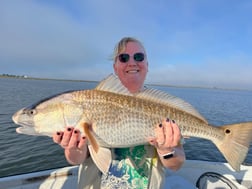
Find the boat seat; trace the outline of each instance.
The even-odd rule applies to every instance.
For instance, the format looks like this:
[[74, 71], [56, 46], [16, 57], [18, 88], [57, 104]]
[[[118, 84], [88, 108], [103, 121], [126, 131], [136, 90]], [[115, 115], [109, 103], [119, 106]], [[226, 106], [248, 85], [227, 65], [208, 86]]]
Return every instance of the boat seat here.
[[218, 174], [220, 173], [211, 172], [207, 172], [203, 174], [198, 178], [198, 179], [196, 183], [196, 187], [199, 189], [215, 189], [213, 188], [220, 189], [238, 189], [238, 187], [231, 181], [227, 178], [222, 175]]

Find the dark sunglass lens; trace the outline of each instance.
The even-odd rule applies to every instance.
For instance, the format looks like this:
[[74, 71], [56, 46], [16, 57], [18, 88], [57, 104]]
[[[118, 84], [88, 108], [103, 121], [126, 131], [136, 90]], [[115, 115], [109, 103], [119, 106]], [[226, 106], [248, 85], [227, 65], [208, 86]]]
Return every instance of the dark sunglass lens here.
[[130, 57], [129, 54], [120, 54], [119, 57], [120, 62], [123, 62], [124, 63], [128, 62]]
[[142, 53], [137, 53], [135, 54], [134, 55], [134, 60], [140, 62], [144, 60], [144, 54]]

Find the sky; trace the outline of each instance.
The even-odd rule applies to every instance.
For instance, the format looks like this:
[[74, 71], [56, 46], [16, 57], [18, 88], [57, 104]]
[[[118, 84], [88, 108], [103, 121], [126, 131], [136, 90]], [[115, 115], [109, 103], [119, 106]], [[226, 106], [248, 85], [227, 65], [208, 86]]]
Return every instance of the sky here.
[[147, 52], [149, 67], [146, 83], [182, 86], [192, 86], [245, 89], [252, 89], [252, 1], [248, 0], [148, 0], [78, 0], [74, 1], [64, 0], [0, 0], [0, 74], [27, 75], [33, 77], [64, 79], [91, 80], [99, 81], [109, 74], [113, 73], [111, 56], [115, 45], [122, 37], [129, 36], [134, 37], [143, 42]]

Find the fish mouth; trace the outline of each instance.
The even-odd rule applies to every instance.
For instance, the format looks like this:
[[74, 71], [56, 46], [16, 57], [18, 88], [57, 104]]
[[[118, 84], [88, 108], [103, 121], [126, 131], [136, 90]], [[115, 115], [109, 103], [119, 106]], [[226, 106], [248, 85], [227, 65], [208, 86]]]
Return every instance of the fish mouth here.
[[24, 133], [21, 131], [26, 130], [32, 128], [30, 127], [21, 125], [23, 126], [16, 128], [16, 132], [19, 133]]
[[12, 116], [12, 119], [14, 123], [21, 126], [21, 127], [16, 128], [16, 132], [22, 134], [35, 135], [36, 133], [35, 129], [31, 120], [26, 120], [28, 119], [21, 117], [25, 114], [23, 114], [24, 110], [23, 112], [24, 109], [21, 109]]
[[23, 123], [17, 121], [17, 120], [13, 121], [16, 123], [14, 124], [17, 124], [21, 126], [21, 127], [16, 128], [16, 132], [20, 134], [22, 134], [35, 135], [36, 132], [34, 127], [30, 124], [28, 123]]
[[16, 132], [20, 134], [33, 135], [38, 135], [34, 128], [34, 127], [27, 126], [24, 126], [16, 128]]

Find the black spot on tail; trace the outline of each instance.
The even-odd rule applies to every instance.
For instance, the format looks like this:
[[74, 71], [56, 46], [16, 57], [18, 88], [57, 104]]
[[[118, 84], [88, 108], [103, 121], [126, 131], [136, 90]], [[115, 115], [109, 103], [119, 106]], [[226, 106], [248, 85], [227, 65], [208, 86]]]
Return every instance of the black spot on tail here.
[[232, 132], [228, 129], [226, 129], [225, 132], [226, 134], [230, 134]]

